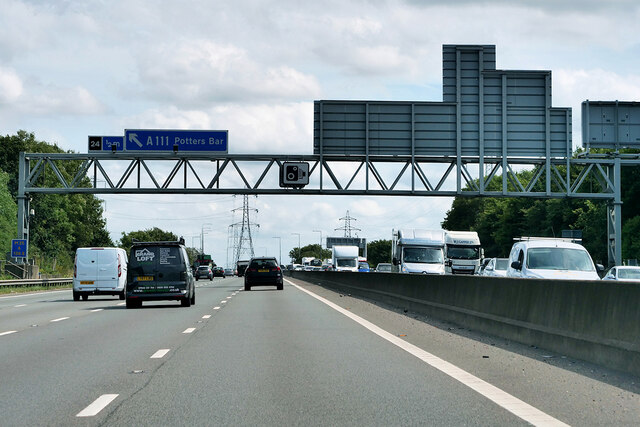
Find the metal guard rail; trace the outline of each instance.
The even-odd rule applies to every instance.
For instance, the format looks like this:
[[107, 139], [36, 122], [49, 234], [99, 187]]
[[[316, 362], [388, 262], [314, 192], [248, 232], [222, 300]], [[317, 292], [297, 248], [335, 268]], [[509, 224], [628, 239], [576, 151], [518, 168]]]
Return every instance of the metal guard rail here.
[[69, 284], [73, 283], [73, 278], [53, 278], [51, 279], [28, 279], [6, 280], [0, 280], [0, 287], [26, 287], [37, 286], [50, 287]]

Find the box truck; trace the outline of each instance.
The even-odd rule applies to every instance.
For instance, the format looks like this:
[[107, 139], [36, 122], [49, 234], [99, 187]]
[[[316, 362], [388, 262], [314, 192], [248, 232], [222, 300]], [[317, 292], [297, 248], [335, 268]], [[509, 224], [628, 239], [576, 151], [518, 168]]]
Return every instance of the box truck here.
[[420, 274], [445, 274], [444, 252], [445, 242], [444, 231], [440, 230], [404, 229], [392, 230], [392, 259], [394, 272]]
[[332, 256], [333, 266], [336, 271], [352, 271], [357, 272], [358, 268], [359, 248], [356, 246], [332, 246]]

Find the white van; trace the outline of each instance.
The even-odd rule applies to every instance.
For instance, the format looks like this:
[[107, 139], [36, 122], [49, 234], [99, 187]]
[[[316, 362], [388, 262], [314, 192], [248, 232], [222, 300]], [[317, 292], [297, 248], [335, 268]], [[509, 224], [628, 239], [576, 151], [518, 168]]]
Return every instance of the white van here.
[[599, 264], [595, 266], [589, 253], [582, 245], [559, 239], [552, 239], [535, 239], [516, 242], [512, 247], [507, 268], [507, 277], [535, 278], [565, 280], [600, 280], [598, 272], [604, 270], [603, 266]]
[[126, 250], [119, 248], [111, 248], [98, 247], [94, 248], [77, 248], [74, 265], [73, 290], [73, 297], [74, 301], [79, 301], [81, 296], [83, 300], [87, 300], [89, 295], [118, 295], [121, 300], [125, 300], [125, 290], [127, 274], [127, 266], [128, 260]]

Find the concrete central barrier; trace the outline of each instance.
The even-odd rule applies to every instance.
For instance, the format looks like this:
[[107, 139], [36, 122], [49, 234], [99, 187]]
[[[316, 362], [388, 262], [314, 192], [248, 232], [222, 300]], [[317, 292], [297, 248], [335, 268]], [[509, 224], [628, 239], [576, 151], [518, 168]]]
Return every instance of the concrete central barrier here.
[[568, 281], [449, 275], [439, 276], [383, 273], [319, 272], [293, 271], [286, 273], [292, 277], [342, 292], [349, 293], [459, 324], [468, 328], [557, 352], [561, 354], [640, 376], [640, 283], [621, 283], [605, 281]]

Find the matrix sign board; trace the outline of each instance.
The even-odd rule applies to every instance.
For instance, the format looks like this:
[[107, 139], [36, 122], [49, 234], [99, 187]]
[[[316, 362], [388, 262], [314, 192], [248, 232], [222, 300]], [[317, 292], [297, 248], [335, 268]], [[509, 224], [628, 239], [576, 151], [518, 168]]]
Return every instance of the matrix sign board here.
[[150, 152], [199, 152], [206, 153], [210, 152], [221, 153], [228, 153], [228, 130], [174, 130], [152, 129], [127, 129], [124, 136], [125, 142], [125, 151]]
[[582, 102], [582, 131], [583, 147], [604, 148], [640, 148], [640, 102], [600, 101], [587, 101]]
[[12, 243], [11, 248], [11, 258], [25, 258], [27, 253], [27, 239], [14, 239], [10, 242]]
[[334, 246], [357, 246], [361, 249], [366, 248], [366, 239], [355, 237], [326, 237], [326, 243], [328, 250]]
[[123, 136], [88, 136], [88, 142], [89, 146], [88, 147], [89, 152], [100, 151], [113, 151], [113, 147], [116, 146], [115, 151], [122, 151], [124, 147], [124, 140]]

